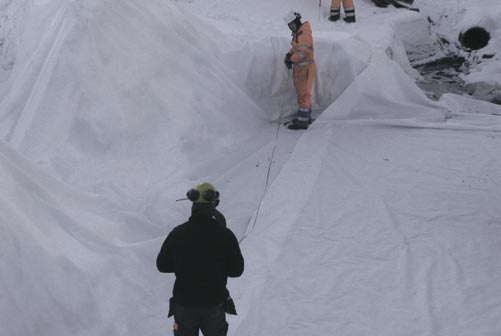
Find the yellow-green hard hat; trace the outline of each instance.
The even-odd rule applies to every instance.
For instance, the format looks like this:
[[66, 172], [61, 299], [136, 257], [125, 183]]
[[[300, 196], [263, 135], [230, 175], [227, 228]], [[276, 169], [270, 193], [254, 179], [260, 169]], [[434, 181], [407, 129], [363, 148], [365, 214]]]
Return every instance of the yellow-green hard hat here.
[[212, 184], [208, 183], [209, 182], [205, 182], [200, 184], [195, 188], [191, 189], [187, 192], [187, 196], [190, 201], [197, 203], [212, 203], [219, 199], [219, 193]]

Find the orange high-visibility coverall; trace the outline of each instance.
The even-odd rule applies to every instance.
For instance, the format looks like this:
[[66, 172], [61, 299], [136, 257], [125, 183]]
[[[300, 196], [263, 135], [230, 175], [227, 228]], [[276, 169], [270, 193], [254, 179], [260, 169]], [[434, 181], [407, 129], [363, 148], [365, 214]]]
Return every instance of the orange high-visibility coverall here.
[[293, 74], [294, 84], [296, 91], [298, 104], [300, 109], [310, 109], [312, 104], [311, 101], [311, 95], [313, 83], [315, 77], [316, 65], [314, 61], [314, 53], [312, 32], [310, 24], [306, 21], [299, 27], [297, 31], [292, 33], [291, 49], [288, 51], [291, 55], [290, 59], [293, 64]]
[[343, 8], [354, 8], [354, 1], [352, 0], [332, 0], [331, 4], [331, 8], [340, 8], [342, 2]]

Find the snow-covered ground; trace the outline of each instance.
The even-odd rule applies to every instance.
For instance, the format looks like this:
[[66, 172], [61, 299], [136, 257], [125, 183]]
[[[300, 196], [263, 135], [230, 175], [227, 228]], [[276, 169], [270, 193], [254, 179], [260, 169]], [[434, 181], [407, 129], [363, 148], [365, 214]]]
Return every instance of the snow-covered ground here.
[[[247, 267], [242, 277], [228, 281], [240, 315], [229, 317], [231, 335], [501, 336], [501, 208], [501, 106], [446, 93], [438, 102], [429, 100], [414, 82], [420, 76], [410, 65], [454, 53], [463, 56], [473, 65], [464, 80], [495, 92], [501, 90], [501, 5], [498, 0], [414, 0], [420, 12], [374, 6], [370, 0], [356, 0], [357, 23], [328, 22], [328, 2], [285, 1], [184, 0], [0, 0], [0, 287], [0, 336], [135, 335], [169, 335], [172, 321], [165, 318], [174, 276], [157, 273], [154, 261], [165, 235], [189, 216], [189, 203], [175, 201], [185, 196], [186, 191], [204, 180], [214, 183], [222, 193], [221, 210], [240, 241]], [[282, 61], [290, 43], [290, 33], [282, 18], [292, 8], [312, 24], [318, 72], [313, 92], [315, 123], [306, 131], [289, 131], [279, 122], [291, 117], [296, 107], [293, 83]], [[492, 38], [486, 48], [471, 52], [462, 50], [457, 39], [460, 32], [476, 24], [489, 30]]]

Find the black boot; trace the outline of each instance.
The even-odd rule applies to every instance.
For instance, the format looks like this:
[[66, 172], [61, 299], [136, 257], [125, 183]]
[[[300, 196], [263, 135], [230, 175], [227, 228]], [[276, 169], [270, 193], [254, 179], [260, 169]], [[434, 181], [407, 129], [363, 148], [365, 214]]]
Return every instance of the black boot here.
[[337, 9], [331, 8], [330, 11], [330, 15], [328, 19], [329, 21], [334, 22], [339, 20], [340, 18], [340, 8], [335, 8]]
[[310, 123], [311, 123], [311, 109], [299, 109], [298, 111], [297, 118], [294, 119], [291, 124], [288, 125], [288, 128], [294, 130], [306, 129], [308, 128]]
[[356, 22], [355, 15], [355, 8], [353, 7], [347, 7], [349, 8], [344, 8], [344, 10], [345, 16], [344, 21], [348, 23], [352, 23]]

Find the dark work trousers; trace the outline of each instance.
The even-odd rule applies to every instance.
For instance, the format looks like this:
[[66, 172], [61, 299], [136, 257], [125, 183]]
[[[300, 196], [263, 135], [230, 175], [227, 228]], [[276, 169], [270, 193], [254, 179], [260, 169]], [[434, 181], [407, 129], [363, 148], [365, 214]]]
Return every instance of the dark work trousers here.
[[203, 336], [227, 336], [228, 324], [226, 321], [226, 315], [222, 304], [220, 305], [205, 307], [193, 307], [193, 308], [176, 305], [174, 316], [175, 321], [178, 325], [178, 330], [174, 332], [174, 336], [198, 336], [201, 329]]

